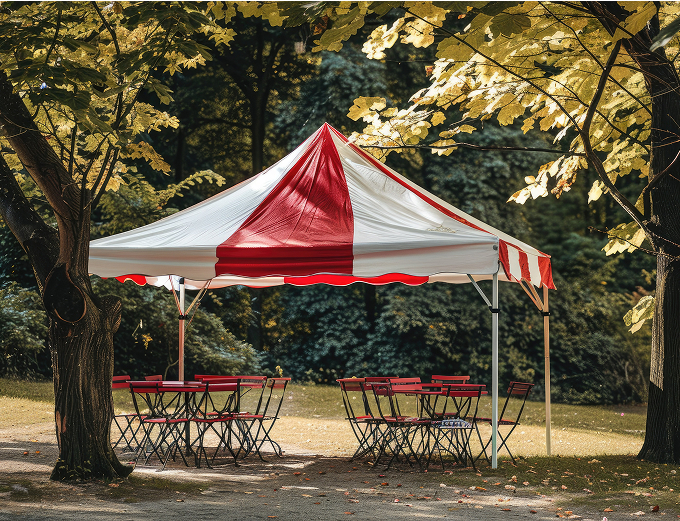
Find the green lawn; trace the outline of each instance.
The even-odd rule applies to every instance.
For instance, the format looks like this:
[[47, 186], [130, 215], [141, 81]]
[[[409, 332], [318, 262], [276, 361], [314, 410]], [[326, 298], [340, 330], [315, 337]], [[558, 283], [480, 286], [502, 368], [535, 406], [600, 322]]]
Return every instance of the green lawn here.
[[[639, 436], [644, 435], [646, 415], [646, 406], [588, 406], [560, 404], [552, 403], [551, 425], [554, 429], [567, 428], [579, 428]], [[338, 386], [290, 384], [287, 390], [282, 409], [282, 414], [292, 416], [329, 419], [343, 419], [345, 414], [340, 390]], [[0, 378], [0, 396], [28, 399], [32, 401], [53, 403], [53, 387], [51, 382], [33, 382]], [[523, 417], [523, 423], [529, 425], [545, 425], [545, 403], [540, 401], [527, 402]], [[132, 411], [134, 406], [127, 390], [115, 390], [113, 395], [116, 411]], [[491, 408], [491, 397], [484, 396], [480, 405], [479, 415], [490, 416]], [[505, 398], [501, 393], [499, 400], [500, 405]]]

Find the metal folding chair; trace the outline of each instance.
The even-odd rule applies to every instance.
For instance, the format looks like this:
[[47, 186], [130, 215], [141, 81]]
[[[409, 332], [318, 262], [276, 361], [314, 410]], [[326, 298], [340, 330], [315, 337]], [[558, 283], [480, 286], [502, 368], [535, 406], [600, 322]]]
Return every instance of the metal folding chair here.
[[[385, 379], [379, 379], [372, 378], [371, 382], [363, 378], [337, 379], [340, 386], [347, 419], [354, 434], [359, 444], [351, 459], [362, 457], [370, 453], [376, 460], [379, 455], [378, 448], [381, 442], [383, 434], [382, 426], [384, 422], [380, 416], [374, 412], [376, 405], [372, 408], [370, 404], [374, 401], [371, 383], [385, 383]], [[359, 411], [358, 415], [355, 409]]]
[[194, 393], [203, 388], [196, 385], [185, 384], [181, 382], [175, 382], [171, 384], [156, 380], [128, 381], [137, 415], [139, 416], [144, 436], [135, 454], [135, 461], [142, 457], [147, 464], [154, 455], [158, 458], [164, 469], [171, 456], [174, 462], [178, 453], [188, 467], [183, 448], [187, 447], [186, 437], [187, 427], [192, 413], [189, 401], [185, 400], [187, 393]]
[[252, 437], [254, 449], [262, 461], [261, 447], [268, 442], [277, 456], [281, 457], [283, 452], [279, 444], [271, 438], [271, 432], [279, 415], [286, 389], [292, 378], [284, 377], [267, 378], [264, 391], [261, 409], [261, 413], [257, 414], [248, 414], [240, 416], [238, 420], [243, 420], [247, 419], [252, 420], [250, 431], [256, 430]]
[[[115, 448], [123, 442], [125, 443], [124, 451], [129, 452], [135, 452], [140, 443], [136, 436], [141, 428], [141, 424], [137, 413], [122, 413], [114, 415], [112, 423], [112, 429], [115, 425], [114, 433], [115, 441], [112, 440], [112, 447]], [[112, 383], [112, 390], [123, 389], [129, 390], [128, 382], [130, 379], [129, 375], [121, 375], [119, 376], [113, 376]]]
[[[387, 464], [388, 468], [402, 456], [405, 462], [412, 466], [414, 461], [422, 468], [421, 458], [424, 454], [424, 449], [427, 439], [427, 429], [432, 419], [415, 416], [402, 415], [397, 396], [399, 394], [418, 394], [422, 389], [422, 384], [416, 381], [393, 384], [392, 380], [387, 383], [375, 383], [371, 384], [378, 412], [384, 427], [384, 432], [379, 445], [378, 456], [374, 463], [378, 463], [383, 454], [391, 456]], [[400, 387], [398, 392], [394, 392], [396, 387]]]
[[447, 402], [453, 406], [447, 410], [437, 419], [431, 422], [430, 427], [433, 442], [429, 449], [427, 465], [431, 463], [433, 453], [438, 455], [443, 468], [445, 464], [443, 453], [449, 454], [455, 464], [465, 466], [470, 462], [476, 471], [475, 459], [472, 454], [470, 446], [471, 435], [476, 426], [479, 401], [485, 389], [485, 385], [472, 385], [468, 384], [462, 385], [452, 384], [444, 387], [442, 392], [446, 395]]
[[[235, 465], [239, 466], [237, 458], [246, 440], [234, 432], [233, 426], [237, 419], [239, 387], [237, 381], [221, 379], [217, 380], [206, 379], [201, 382], [204, 386], [204, 390], [201, 395], [196, 397], [194, 402], [191, 420], [196, 427], [196, 435], [191, 444], [196, 457], [196, 466], [200, 467], [203, 459], [210, 469], [221, 451], [226, 451], [233, 460]], [[213, 452], [209, 456], [206, 444], [206, 436], [211, 433], [215, 435], [217, 442]]]
[[[498, 427], [503, 426], [511, 426], [510, 430], [504, 435], [498, 429], [498, 437], [501, 442], [496, 449], [499, 453], [504, 446], [514, 464], [515, 459], [507, 445], [507, 441], [514, 430], [520, 423], [520, 419], [526, 403], [527, 398], [534, 384], [522, 382], [512, 381], [509, 385], [507, 397], [499, 416]], [[476, 460], [482, 456], [482, 453], [489, 463], [491, 459], [487, 453], [487, 448], [491, 442], [491, 437], [484, 443], [478, 428], [477, 433], [482, 449]], [[511, 398], [518, 399], [516, 412], [514, 415], [508, 408]], [[478, 418], [476, 422], [484, 422], [492, 425], [492, 418]]]

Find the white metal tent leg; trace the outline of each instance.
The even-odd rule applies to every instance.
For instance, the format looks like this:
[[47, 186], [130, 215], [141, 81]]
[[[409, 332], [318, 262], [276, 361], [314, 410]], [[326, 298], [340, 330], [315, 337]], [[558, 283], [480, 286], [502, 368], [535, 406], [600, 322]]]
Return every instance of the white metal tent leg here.
[[179, 374], [178, 379], [183, 382], [184, 378], [184, 351], [185, 329], [185, 283], [184, 278], [180, 278], [179, 285], [180, 292], [179, 303], [180, 312], [179, 323], [179, 355], [178, 353], [179, 363], [178, 370]]
[[499, 324], [499, 310], [498, 287], [498, 273], [494, 273], [493, 278], [492, 303], [493, 308], [492, 311], [492, 445], [492, 468], [497, 469], [497, 444], [498, 422], [498, 364], [499, 334], [498, 330]]
[[544, 324], [544, 330], [545, 380], [545, 392], [546, 436], [546, 445], [547, 455], [551, 456], [551, 422], [550, 369], [549, 333], [549, 321], [548, 290], [547, 286], [543, 286], [543, 302]]

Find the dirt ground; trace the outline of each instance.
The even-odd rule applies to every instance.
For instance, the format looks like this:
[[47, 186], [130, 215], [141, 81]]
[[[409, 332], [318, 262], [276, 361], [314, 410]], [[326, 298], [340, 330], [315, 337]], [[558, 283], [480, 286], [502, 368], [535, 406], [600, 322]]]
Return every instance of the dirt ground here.
[[[356, 442], [346, 422], [331, 420], [316, 421], [285, 416], [277, 424], [273, 433], [285, 452], [283, 459], [269, 454], [264, 462], [252, 455], [239, 467], [226, 463], [211, 469], [186, 467], [179, 461], [160, 471], [158, 464], [138, 465], [130, 479], [112, 483], [97, 482], [80, 484], [54, 483], [48, 478], [57, 455], [53, 422], [0, 428], [0, 520], [17, 518], [47, 520], [73, 516], [88, 520], [138, 519], [188, 515], [211, 519], [229, 516], [238, 520], [263, 519], [346, 519], [351, 516], [362, 519], [442, 518], [483, 520], [516, 518], [553, 519], [557, 516], [602, 521], [603, 513], [584, 507], [566, 511], [558, 494], [547, 498], [531, 488], [509, 491], [502, 487], [479, 486], [499, 478], [488, 468], [478, 472], [468, 469], [443, 470], [439, 468], [424, 472], [404, 464], [390, 468], [374, 467], [364, 461], [349, 461]], [[639, 439], [630, 437], [560, 430], [553, 433], [553, 454], [633, 453], [639, 449]], [[543, 429], [523, 426], [514, 436], [511, 448], [518, 455], [540, 454], [545, 450]], [[607, 520], [630, 519], [630, 513], [610, 513]], [[124, 461], [130, 456], [121, 452], [120, 458]]]

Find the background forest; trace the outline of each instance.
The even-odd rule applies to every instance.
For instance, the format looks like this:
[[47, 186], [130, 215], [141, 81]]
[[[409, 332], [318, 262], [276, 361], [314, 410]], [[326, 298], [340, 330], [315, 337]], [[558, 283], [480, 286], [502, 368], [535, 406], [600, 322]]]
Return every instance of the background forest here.
[[[204, 40], [214, 58], [204, 66], [171, 77], [158, 77], [174, 94], [169, 111], [180, 119], [180, 127], [145, 136], [173, 167], [167, 175], [158, 174], [141, 161], [128, 161], [127, 187], [105, 194], [93, 224], [93, 239], [141, 226], [186, 207], [256, 174], [288, 153], [326, 121], [347, 135], [364, 127], [345, 116], [357, 96], [381, 96], [396, 105], [428, 83], [428, 65], [434, 61], [434, 49], [395, 48], [387, 51], [385, 60], [367, 60], [360, 47], [367, 34], [360, 33], [338, 53], [311, 53], [307, 30], [274, 28], [260, 19], [237, 19], [236, 37], [229, 47]], [[389, 374], [402, 375], [469, 374], [473, 381], [488, 382], [491, 370], [490, 330], [491, 314], [473, 287], [433, 284], [419, 287], [354, 285], [347, 287], [314, 286], [256, 289], [233, 287], [208, 293], [187, 327], [186, 373], [282, 373], [299, 381], [331, 384], [337, 377]], [[506, 201], [540, 165], [554, 159], [556, 154], [459, 149], [447, 158], [422, 149], [388, 157], [387, 162], [394, 169], [460, 209], [552, 255], [556, 292], [550, 293], [553, 400], [574, 403], [617, 403], [645, 401], [649, 368], [649, 325], [632, 335], [622, 319], [629, 309], [654, 286], [655, 258], [640, 251], [607, 257], [601, 249], [608, 240], [604, 231], [622, 221], [621, 209], [606, 197], [587, 205], [585, 192], [597, 176], [564, 193], [559, 205], [542, 198], [522, 206]], [[11, 233], [1, 224], [0, 228], [0, 376], [43, 378], [51, 377], [50, 355], [46, 345], [47, 323], [30, 266]], [[96, 293], [119, 295], [123, 301], [122, 324], [115, 337], [115, 375], [177, 374], [177, 307], [170, 291], [96, 279]], [[542, 316], [517, 284], [501, 284], [499, 379], [502, 385], [513, 379], [536, 382], [538, 399], [543, 378]], [[520, 122], [503, 128], [491, 122], [467, 141], [481, 145], [555, 148], [548, 134], [523, 134]], [[158, 105], [158, 97], [150, 95], [144, 102]]]

